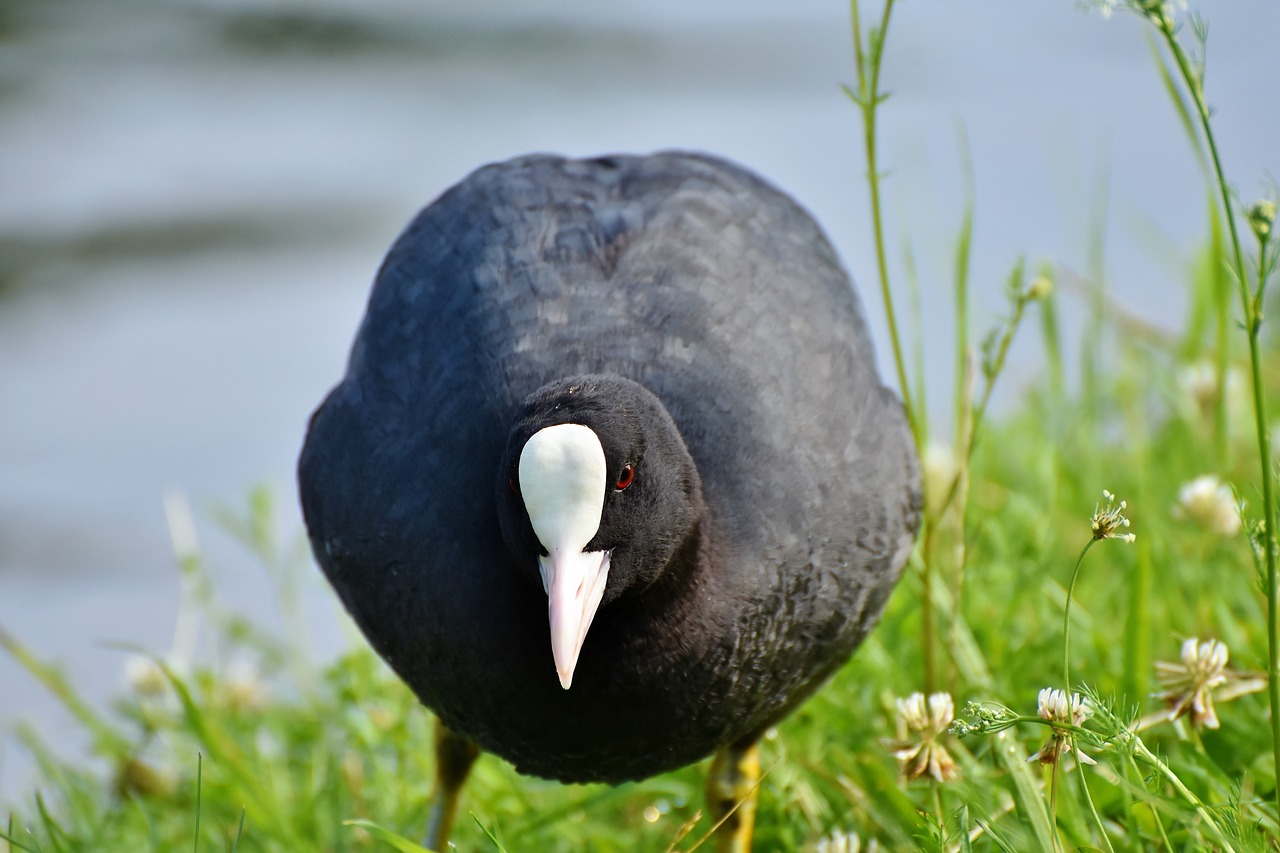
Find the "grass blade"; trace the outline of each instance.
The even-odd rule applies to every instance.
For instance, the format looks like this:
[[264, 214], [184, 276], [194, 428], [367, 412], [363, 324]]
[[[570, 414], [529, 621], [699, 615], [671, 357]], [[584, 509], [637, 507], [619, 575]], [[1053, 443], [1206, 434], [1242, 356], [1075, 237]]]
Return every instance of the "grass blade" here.
[[0, 646], [24, 669], [43, 686], [93, 735], [96, 748], [103, 753], [116, 756], [127, 754], [130, 748], [129, 741], [92, 708], [71, 686], [65, 676], [54, 667], [41, 661], [15, 637], [0, 628]]
[[473, 820], [482, 832], [500, 853], [506, 853], [506, 850], [497, 838], [495, 834], [486, 827], [474, 813], [469, 813]]
[[434, 853], [434, 851], [404, 837], [373, 822], [366, 819], [343, 820], [343, 825], [362, 829], [375, 838], [389, 845], [402, 853]]
[[1032, 765], [1028, 763], [1028, 757], [1016, 740], [1007, 733], [1000, 733], [997, 737], [997, 752], [1014, 782], [1017, 797], [1022, 812], [1030, 824], [1040, 850], [1048, 851], [1057, 849], [1054, 830], [1039, 779], [1034, 775]]

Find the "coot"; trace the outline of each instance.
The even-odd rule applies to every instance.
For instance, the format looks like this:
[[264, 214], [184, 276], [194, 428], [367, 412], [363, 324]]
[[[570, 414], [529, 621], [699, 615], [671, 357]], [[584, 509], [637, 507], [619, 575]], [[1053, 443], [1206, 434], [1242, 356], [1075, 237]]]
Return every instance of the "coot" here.
[[[818, 225], [796, 202], [740, 166], [695, 153], [576, 160], [532, 155], [479, 169], [422, 211], [399, 237], [382, 264], [344, 376], [313, 416], [299, 464], [301, 500], [314, 552], [328, 579], [375, 649], [438, 717], [439, 792], [428, 842], [443, 845], [459, 788], [479, 747], [509, 759], [520, 772], [571, 782], [622, 782], [680, 767], [720, 750], [708, 788], [718, 818], [755, 788], [755, 740], [808, 696], [845, 661], [878, 617], [912, 546], [921, 507], [917, 462], [901, 404], [877, 377], [871, 342], [854, 288]], [[721, 828], [721, 849], [747, 849], [753, 803], [748, 802]]]

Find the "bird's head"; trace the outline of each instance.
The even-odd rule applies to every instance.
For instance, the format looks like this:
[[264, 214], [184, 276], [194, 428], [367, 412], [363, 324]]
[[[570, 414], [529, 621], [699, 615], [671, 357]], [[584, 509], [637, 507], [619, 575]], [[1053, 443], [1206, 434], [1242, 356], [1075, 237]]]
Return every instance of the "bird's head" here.
[[617, 376], [576, 376], [542, 386], [524, 401], [510, 431], [497, 486], [498, 510], [505, 541], [520, 568], [547, 593], [553, 658], [563, 688], [569, 688], [582, 646], [598, 608], [620, 597], [642, 593], [663, 575], [682, 543], [698, 525], [702, 507], [697, 470], [670, 414], [656, 396], [639, 384]]

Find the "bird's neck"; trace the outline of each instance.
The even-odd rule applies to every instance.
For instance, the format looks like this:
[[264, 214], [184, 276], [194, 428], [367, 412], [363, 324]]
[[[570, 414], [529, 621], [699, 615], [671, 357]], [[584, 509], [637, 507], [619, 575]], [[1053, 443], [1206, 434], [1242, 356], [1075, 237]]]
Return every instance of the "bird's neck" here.
[[712, 582], [709, 567], [713, 565], [712, 540], [707, 534], [706, 521], [698, 521], [691, 529], [674, 553], [666, 568], [656, 580], [646, 588], [621, 598], [609, 605], [619, 623], [646, 622], [650, 628], [674, 627], [686, 621], [692, 613], [707, 606], [707, 591]]

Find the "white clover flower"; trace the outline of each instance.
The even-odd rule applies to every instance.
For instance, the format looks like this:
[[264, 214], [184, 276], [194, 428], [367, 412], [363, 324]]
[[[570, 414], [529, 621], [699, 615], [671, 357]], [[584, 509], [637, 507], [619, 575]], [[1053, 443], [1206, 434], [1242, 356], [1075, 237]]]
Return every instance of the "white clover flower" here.
[[218, 696], [224, 705], [234, 711], [245, 713], [254, 713], [264, 709], [269, 699], [269, 690], [255, 665], [248, 660], [238, 659], [229, 666], [226, 673], [218, 683]]
[[165, 695], [169, 686], [168, 680], [159, 664], [151, 657], [139, 654], [130, 654], [125, 660], [123, 666], [125, 680], [132, 691], [140, 697], [154, 699]]
[[927, 511], [932, 517], [937, 517], [943, 509], [943, 504], [959, 472], [959, 465], [955, 454], [951, 446], [931, 441], [926, 447], [922, 456], [921, 465], [923, 487]]
[[[1217, 367], [1212, 361], [1203, 359], [1184, 366], [1178, 373], [1178, 383], [1183, 395], [1187, 409], [1190, 413], [1206, 418], [1210, 417], [1217, 403], [1219, 392]], [[1250, 403], [1244, 375], [1238, 366], [1229, 364], [1224, 374], [1225, 402], [1228, 425], [1247, 423]]]
[[[811, 849], [815, 853], [862, 853], [864, 849], [860, 836], [854, 831], [836, 831], [816, 842]], [[871, 839], [865, 847], [865, 853], [875, 853], [881, 849], [876, 839]]]
[[1115, 495], [1104, 488], [1103, 493], [1105, 504], [1095, 505], [1095, 511], [1090, 520], [1094, 539], [1117, 539], [1131, 544], [1136, 538], [1135, 534], [1122, 532], [1129, 527], [1130, 521], [1122, 514], [1127, 506], [1127, 502], [1121, 500], [1117, 506]]
[[1157, 677], [1164, 690], [1156, 696], [1165, 703], [1167, 709], [1158, 716], [1158, 720], [1174, 720], [1185, 715], [1193, 726], [1217, 729], [1221, 726], [1214, 707], [1214, 699], [1224, 702], [1264, 688], [1267, 680], [1260, 674], [1242, 673], [1225, 669], [1229, 659], [1229, 650], [1225, 643], [1212, 639], [1201, 642], [1196, 638], [1190, 638], [1183, 643], [1180, 663], [1157, 661], [1155, 665]]
[[1178, 504], [1172, 510], [1176, 519], [1192, 521], [1206, 530], [1224, 537], [1233, 537], [1240, 532], [1242, 525], [1239, 507], [1231, 489], [1214, 474], [1205, 474], [1183, 485], [1179, 492]]
[[[889, 744], [892, 753], [899, 761], [906, 779], [913, 780], [927, 775], [940, 782], [950, 781], [958, 775], [958, 769], [953, 759], [939, 740], [949, 727], [954, 717], [954, 703], [949, 693], [933, 693], [926, 699], [923, 693], [918, 692], [897, 700], [898, 718], [898, 741]], [[912, 733], [917, 733], [918, 737], [911, 739]]]
[[1216, 372], [1213, 364], [1205, 359], [1185, 366], [1178, 373], [1178, 384], [1185, 397], [1197, 412], [1206, 412], [1211, 409], [1217, 396], [1217, 385]]
[[[1040, 717], [1053, 723], [1062, 723], [1079, 727], [1092, 713], [1088, 703], [1077, 692], [1069, 696], [1060, 689], [1044, 688], [1038, 693], [1038, 712]], [[1093, 765], [1097, 762], [1077, 748], [1073, 733], [1054, 728], [1049, 740], [1029, 761], [1038, 761], [1043, 764], [1058, 764], [1064, 756], [1072, 755], [1083, 764]]]

